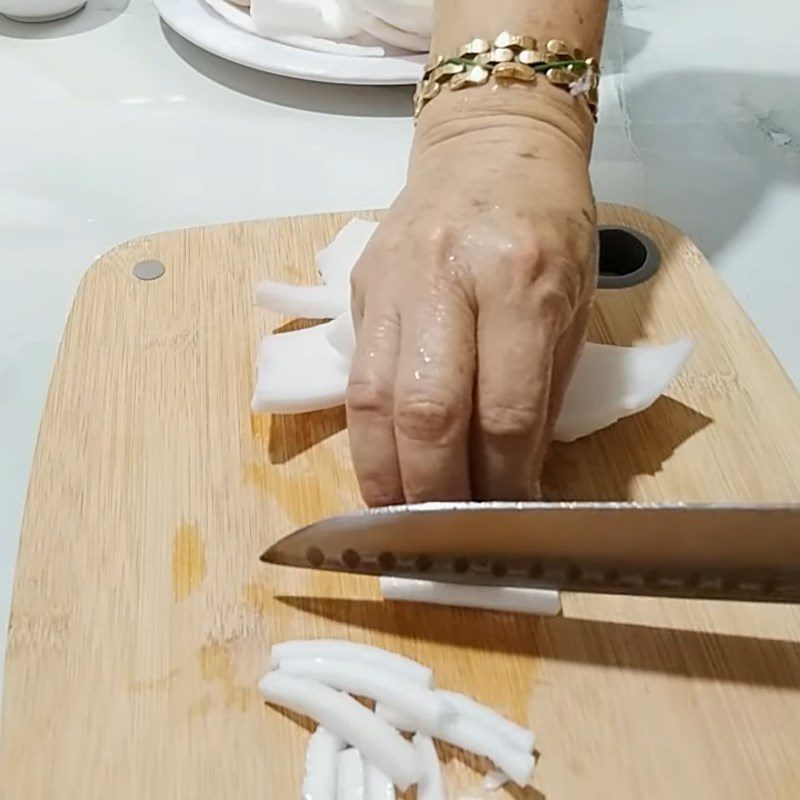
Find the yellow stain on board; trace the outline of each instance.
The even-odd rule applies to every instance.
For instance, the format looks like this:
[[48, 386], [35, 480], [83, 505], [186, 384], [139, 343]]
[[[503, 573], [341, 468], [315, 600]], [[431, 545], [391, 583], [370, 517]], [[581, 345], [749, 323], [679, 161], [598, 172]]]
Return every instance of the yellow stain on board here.
[[242, 712], [246, 710], [251, 703], [258, 702], [259, 695], [255, 687], [241, 685], [236, 682], [234, 665], [224, 643], [212, 642], [201, 648], [199, 654], [201, 673], [204, 680], [211, 682], [218, 682], [223, 690], [223, 699], [224, 705], [227, 709]]
[[181, 601], [190, 596], [203, 582], [207, 574], [205, 548], [197, 526], [183, 523], [177, 528], [174, 535], [172, 545], [172, 588], [175, 601]]
[[168, 689], [171, 682], [178, 674], [178, 669], [173, 669], [167, 674], [158, 678], [146, 680], [131, 680], [129, 684], [129, 692], [136, 693], [154, 691], [162, 691]]

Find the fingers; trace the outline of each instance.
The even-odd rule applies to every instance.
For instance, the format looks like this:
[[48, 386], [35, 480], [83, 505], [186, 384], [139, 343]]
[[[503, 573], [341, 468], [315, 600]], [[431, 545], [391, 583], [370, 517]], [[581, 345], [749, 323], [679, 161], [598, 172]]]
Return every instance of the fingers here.
[[403, 331], [395, 387], [395, 432], [403, 489], [407, 503], [417, 502], [470, 499], [469, 438], [475, 359], [475, 322], [473, 309], [457, 288], [452, 286], [439, 292], [428, 292], [429, 302], [403, 309]]
[[538, 448], [533, 468], [534, 480], [539, 482], [548, 447], [552, 440], [552, 434], [563, 404], [564, 398], [585, 341], [586, 330], [592, 307], [590, 302], [586, 302], [579, 308], [570, 324], [560, 337], [555, 348], [546, 423], [542, 446]]
[[563, 328], [566, 305], [552, 295], [541, 293], [517, 302], [502, 301], [485, 303], [479, 313], [477, 333], [478, 351], [478, 373], [476, 385], [476, 405], [472, 436], [472, 490], [476, 500], [527, 500], [535, 494], [541, 465], [540, 450], [544, 450], [556, 345]]
[[378, 296], [364, 305], [363, 316], [358, 323], [358, 334], [347, 392], [346, 403], [351, 452], [360, 489], [365, 502], [370, 506], [401, 504], [404, 500], [393, 425], [394, 385], [400, 342], [400, 321], [396, 308]]

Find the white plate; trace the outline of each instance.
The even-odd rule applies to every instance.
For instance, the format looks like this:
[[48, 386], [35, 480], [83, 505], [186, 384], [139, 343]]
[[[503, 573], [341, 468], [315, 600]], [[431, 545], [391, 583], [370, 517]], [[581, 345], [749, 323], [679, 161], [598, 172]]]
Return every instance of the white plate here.
[[[199, 47], [225, 59], [262, 71], [289, 77], [322, 82], [365, 85], [403, 85], [415, 83], [421, 75], [426, 56], [418, 54], [392, 54], [390, 48], [383, 57], [368, 57], [319, 52], [263, 38], [242, 29], [218, 14], [202, 0], [154, 0], [154, 4], [165, 23], [183, 37]], [[232, 8], [233, 15], [238, 9]]]

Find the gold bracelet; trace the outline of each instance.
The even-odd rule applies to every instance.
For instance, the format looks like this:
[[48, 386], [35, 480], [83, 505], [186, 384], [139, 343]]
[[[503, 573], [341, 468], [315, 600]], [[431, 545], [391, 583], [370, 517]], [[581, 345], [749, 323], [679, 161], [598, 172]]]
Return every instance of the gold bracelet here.
[[503, 32], [492, 42], [478, 38], [464, 45], [450, 58], [436, 57], [428, 65], [414, 95], [414, 115], [415, 121], [428, 103], [436, 97], [446, 84], [453, 91], [486, 84], [491, 77], [500, 81], [519, 81], [533, 83], [540, 73], [552, 84], [566, 90], [574, 97], [585, 97], [595, 122], [597, 117], [597, 88], [599, 80], [599, 68], [593, 58], [585, 58], [581, 49], [569, 47], [565, 42], [555, 39], [548, 40], [542, 49], [538, 48], [536, 38]]

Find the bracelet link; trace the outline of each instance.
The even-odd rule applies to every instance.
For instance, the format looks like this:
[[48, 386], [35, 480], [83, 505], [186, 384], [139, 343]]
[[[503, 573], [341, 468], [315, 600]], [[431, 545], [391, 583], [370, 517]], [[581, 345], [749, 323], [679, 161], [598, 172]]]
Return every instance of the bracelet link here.
[[599, 70], [593, 58], [586, 58], [580, 49], [570, 47], [566, 42], [556, 39], [547, 40], [541, 50], [535, 37], [501, 32], [493, 42], [476, 38], [457, 49], [456, 54], [449, 58], [437, 56], [430, 60], [414, 96], [414, 114], [415, 120], [427, 104], [437, 96], [446, 84], [453, 91], [486, 84], [491, 77], [499, 81], [516, 81], [534, 83], [540, 73], [551, 84], [567, 91], [574, 97], [584, 96], [595, 121], [597, 117], [597, 88], [599, 81]]

